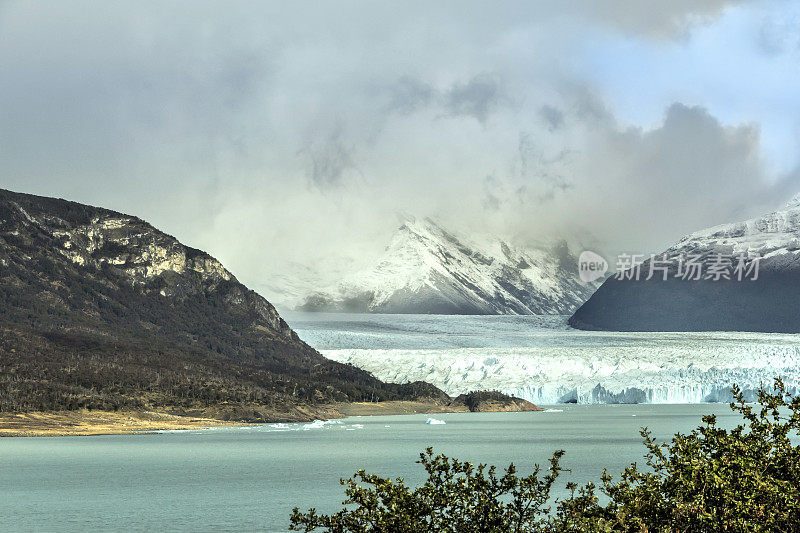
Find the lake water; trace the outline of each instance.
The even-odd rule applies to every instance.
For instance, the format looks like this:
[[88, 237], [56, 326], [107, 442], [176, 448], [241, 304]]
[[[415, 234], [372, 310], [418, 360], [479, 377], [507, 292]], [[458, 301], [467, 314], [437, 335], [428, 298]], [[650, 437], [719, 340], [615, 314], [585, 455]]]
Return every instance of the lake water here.
[[717, 413], [727, 426], [739, 420], [725, 405], [560, 405], [557, 412], [448, 414], [434, 415], [447, 425], [427, 425], [425, 415], [349, 418], [334, 424], [306, 428], [304, 424], [293, 424], [282, 430], [267, 426], [120, 436], [0, 439], [0, 531], [84, 531], [88, 530], [185, 531], [287, 531], [288, 517], [293, 506], [333, 512], [344, 497], [338, 479], [360, 468], [385, 475], [402, 476], [415, 485], [425, 477], [416, 459], [425, 446], [458, 458], [504, 466], [515, 461], [523, 475], [537, 462], [544, 465], [554, 449], [562, 448], [568, 451], [562, 463], [573, 471], [564, 474], [563, 481], [597, 481], [604, 466], [613, 474], [644, 455], [637, 429], [646, 424], [662, 439], [697, 426], [702, 413]]
[[[564, 474], [561, 483], [597, 481], [604, 467], [614, 474], [644, 455], [638, 428], [648, 425], [660, 439], [697, 427], [703, 414], [716, 413], [727, 426], [739, 420], [725, 404], [663, 405], [586, 405], [562, 404], [542, 413], [474, 413], [434, 415], [445, 425], [425, 425], [426, 415], [351, 418], [325, 425], [264, 426], [119, 436], [0, 439], [0, 531], [81, 531], [90, 530], [185, 531], [286, 531], [292, 507], [338, 510], [344, 494], [338, 480], [361, 469], [387, 476], [401, 476], [414, 485], [424, 480], [424, 471], [415, 462], [426, 446], [461, 459], [504, 466], [513, 461], [524, 475], [536, 462], [545, 466], [554, 449], [566, 449], [563, 465], [573, 471]], [[288, 321], [306, 341], [326, 353], [351, 351], [377, 372], [384, 366], [387, 380], [404, 368], [425, 370], [421, 376], [443, 386], [462, 382], [478, 388], [501, 388], [501, 379], [519, 379], [522, 385], [531, 374], [541, 374], [541, 361], [552, 360], [555, 376], [567, 361], [583, 356], [587, 366], [572, 365], [580, 375], [613, 377], [625, 370], [625, 358], [633, 362], [687, 360], [694, 364], [711, 355], [739, 350], [742, 358], [786, 357], [783, 351], [799, 344], [798, 336], [735, 334], [643, 334], [580, 332], [567, 328], [564, 317], [462, 317], [287, 314]], [[641, 381], [647, 374], [627, 374], [630, 380]], [[613, 366], [600, 364], [611, 358]]]

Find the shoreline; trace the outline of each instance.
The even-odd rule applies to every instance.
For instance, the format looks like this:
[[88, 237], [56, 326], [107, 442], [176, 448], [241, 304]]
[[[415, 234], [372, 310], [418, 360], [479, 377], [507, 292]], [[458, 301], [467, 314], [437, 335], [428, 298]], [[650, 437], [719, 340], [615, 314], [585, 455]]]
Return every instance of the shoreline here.
[[226, 421], [210, 418], [174, 415], [155, 411], [121, 411], [117, 412], [80, 410], [78, 411], [10, 413], [0, 413], [0, 437], [53, 437], [139, 434], [152, 431], [175, 430], [204, 429], [214, 427], [235, 427], [251, 425], [245, 422]]
[[[416, 401], [389, 401], [377, 403], [361, 402], [329, 404], [309, 409], [298, 408], [306, 416], [277, 416], [275, 420], [251, 421], [233, 421], [204, 416], [185, 416], [156, 411], [122, 411], [116, 412], [91, 410], [14, 413], [0, 413], [0, 437], [52, 437], [139, 434], [156, 431], [205, 429], [227, 427], [243, 427], [270, 423], [287, 422], [291, 423], [308, 422], [318, 419], [339, 419], [354, 416], [387, 416], [416, 414], [465, 413], [471, 412], [466, 405], [448, 405], [434, 402]], [[538, 408], [521, 408], [498, 405], [487, 405], [479, 412], [501, 412], [542, 411]]]

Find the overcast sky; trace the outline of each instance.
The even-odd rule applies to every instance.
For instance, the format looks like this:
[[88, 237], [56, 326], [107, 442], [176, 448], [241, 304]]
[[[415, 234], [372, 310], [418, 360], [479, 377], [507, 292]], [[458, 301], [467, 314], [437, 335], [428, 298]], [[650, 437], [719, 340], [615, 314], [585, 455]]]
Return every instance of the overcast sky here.
[[491, 230], [524, 244], [554, 237], [607, 252], [661, 250], [688, 232], [778, 208], [800, 189], [800, 6], [790, 1], [638, 1], [334, 2], [40, 2], [0, 0], [0, 187], [99, 205], [138, 215], [171, 234], [220, 258], [242, 281], [257, 288], [301, 264], [333, 271], [339, 264], [375, 256], [398, 224], [397, 212], [434, 217], [462, 232]]

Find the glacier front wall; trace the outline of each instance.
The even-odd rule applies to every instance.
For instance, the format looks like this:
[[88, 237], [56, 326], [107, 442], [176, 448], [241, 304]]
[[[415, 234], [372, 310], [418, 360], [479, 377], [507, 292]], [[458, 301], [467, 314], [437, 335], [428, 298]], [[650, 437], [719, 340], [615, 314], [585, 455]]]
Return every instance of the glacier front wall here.
[[705, 342], [685, 346], [655, 343], [643, 346], [454, 349], [448, 350], [330, 350], [322, 352], [329, 358], [368, 370], [381, 380], [401, 383], [419, 380], [430, 382], [453, 396], [474, 390], [497, 390], [540, 404], [575, 403], [681, 403], [726, 402], [732, 400], [731, 389], [735, 383], [743, 390], [747, 399], [751, 402], [760, 386], [770, 387], [775, 377], [781, 377], [791, 392], [800, 390], [800, 347], [795, 340], [782, 344], [750, 343], [736, 344], [727, 339], [709, 339]]
[[599, 383], [593, 387], [580, 387], [570, 388], [556, 385], [544, 386], [528, 386], [503, 392], [540, 404], [572, 403], [589, 404], [630, 403], [672, 404], [719, 402], [727, 403], [734, 400], [732, 389], [734, 383], [741, 388], [746, 401], [753, 402], [756, 398], [756, 392], [762, 385], [770, 389], [775, 377], [782, 377], [790, 393], [795, 394], [800, 388], [800, 380], [793, 369], [764, 369], [754, 376], [759, 379], [742, 380], [740, 376], [726, 375], [722, 372], [715, 376], [715, 381], [704, 384], [685, 384], [679, 381], [669, 382], [660, 385], [648, 387], [642, 386], [617, 387], [609, 389]]

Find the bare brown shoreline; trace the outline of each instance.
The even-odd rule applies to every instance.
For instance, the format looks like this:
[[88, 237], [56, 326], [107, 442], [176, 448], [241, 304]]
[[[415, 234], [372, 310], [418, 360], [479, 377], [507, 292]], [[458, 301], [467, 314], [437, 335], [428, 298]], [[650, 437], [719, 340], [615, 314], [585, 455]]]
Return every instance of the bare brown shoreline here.
[[[244, 422], [223, 420], [211, 417], [178, 415], [154, 411], [121, 411], [117, 412], [80, 410], [71, 411], [12, 413], [0, 413], [0, 437], [42, 437], [135, 434], [153, 431], [203, 429], [221, 427], [236, 427], [249, 426], [274, 421]], [[471, 412], [465, 405], [448, 405], [434, 402], [416, 401], [389, 401], [377, 403], [362, 402], [333, 404], [307, 409], [300, 407], [291, 414], [276, 416], [275, 422], [301, 422], [316, 419], [332, 419], [353, 416], [376, 416]], [[520, 411], [533, 411], [541, 409], [528, 404], [497, 405], [489, 403], [482, 405], [481, 412]]]

